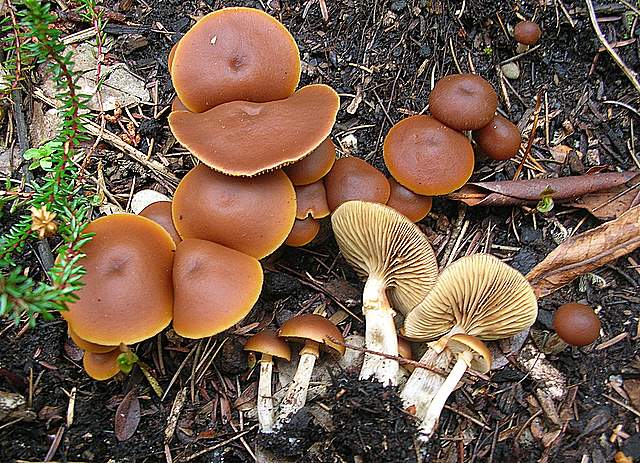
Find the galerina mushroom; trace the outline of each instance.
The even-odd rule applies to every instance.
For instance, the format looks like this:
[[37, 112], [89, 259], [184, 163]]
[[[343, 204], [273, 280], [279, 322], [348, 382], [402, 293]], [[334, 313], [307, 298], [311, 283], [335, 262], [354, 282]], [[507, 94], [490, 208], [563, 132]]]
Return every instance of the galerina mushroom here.
[[562, 305], [558, 308], [554, 314], [552, 324], [555, 331], [559, 338], [567, 344], [574, 346], [586, 346], [592, 343], [599, 337], [601, 325], [600, 320], [591, 307], [583, 304], [573, 302]]

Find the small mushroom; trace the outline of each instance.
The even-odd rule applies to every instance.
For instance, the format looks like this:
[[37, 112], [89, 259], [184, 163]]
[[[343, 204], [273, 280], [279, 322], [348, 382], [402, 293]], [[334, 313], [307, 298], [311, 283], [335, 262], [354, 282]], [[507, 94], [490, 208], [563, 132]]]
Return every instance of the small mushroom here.
[[293, 93], [299, 81], [301, 68], [298, 48], [292, 36], [283, 25], [267, 13], [254, 8], [232, 7], [218, 10], [201, 18], [179, 41], [170, 64], [170, 70], [174, 86], [180, 98], [191, 112], [202, 112], [227, 102], [236, 101], [265, 102], [285, 99]]
[[422, 115], [407, 117], [393, 126], [385, 138], [383, 150], [385, 164], [395, 180], [410, 191], [423, 196], [437, 196], [447, 194], [459, 188], [465, 184], [473, 172], [475, 159], [472, 146], [468, 139], [461, 133], [448, 127], [433, 117]]
[[[364, 287], [362, 311], [365, 316], [367, 349], [397, 356], [398, 350], [396, 330], [394, 322], [395, 309], [405, 314], [423, 299], [435, 283], [438, 271], [436, 258], [427, 238], [416, 225], [404, 216], [388, 206], [360, 201], [350, 201], [341, 205], [332, 215], [332, 224], [335, 237], [342, 254], [358, 273], [367, 279]], [[397, 384], [398, 362], [378, 355], [366, 354], [360, 376], [364, 379], [374, 378], [385, 384]]]
[[324, 179], [328, 204], [331, 211], [335, 210], [342, 204], [348, 201], [357, 200], [386, 204], [390, 194], [389, 182], [381, 172], [366, 162], [356, 157], [348, 156], [336, 160], [333, 166]]
[[578, 303], [568, 303], [559, 307], [554, 314], [552, 323], [553, 327], [560, 339], [569, 345], [576, 346], [585, 346], [591, 344], [599, 337], [601, 325], [600, 320], [591, 307]]
[[295, 163], [285, 166], [283, 169], [294, 185], [298, 186], [311, 184], [318, 181], [330, 171], [336, 159], [336, 150], [333, 141], [328, 137], [317, 147], [303, 158]]
[[532, 21], [525, 20], [518, 23], [515, 25], [513, 32], [514, 39], [518, 42], [517, 53], [525, 53], [531, 45], [535, 45], [539, 40], [542, 34], [542, 32], [538, 24]]
[[257, 412], [260, 430], [263, 433], [271, 433], [273, 430], [273, 419], [272, 375], [273, 361], [273, 357], [281, 358], [290, 362], [291, 356], [291, 351], [287, 343], [280, 338], [271, 330], [267, 329], [249, 338], [244, 346], [244, 350], [262, 354], [260, 361], [260, 369], [258, 385], [257, 402]]
[[96, 353], [105, 353], [110, 352], [114, 350], [115, 346], [106, 346], [89, 342], [85, 340], [80, 337], [68, 326], [68, 334], [71, 339], [77, 347], [87, 352]]
[[490, 122], [496, 111], [498, 103], [497, 95], [489, 82], [476, 74], [452, 74], [444, 77], [437, 82], [429, 96], [429, 110], [434, 117], [449, 127], [462, 131], [476, 130], [482, 128]]
[[301, 247], [311, 243], [318, 234], [320, 230], [320, 222], [312, 217], [308, 217], [304, 219], [296, 219], [292, 228], [284, 243], [286, 245], [292, 247]]
[[490, 352], [484, 343], [475, 337], [462, 334], [457, 334], [448, 339], [446, 347], [456, 358], [456, 362], [442, 385], [433, 398], [427, 410], [425, 418], [420, 426], [421, 438], [428, 439], [432, 434], [436, 428], [441, 413], [448, 398], [454, 390], [458, 383], [462, 378], [467, 369], [471, 368], [473, 370], [483, 374], [487, 373], [491, 367], [492, 357]]
[[473, 138], [479, 147], [486, 155], [495, 160], [506, 160], [512, 158], [518, 153], [522, 141], [519, 129], [512, 122], [500, 115], [495, 115], [491, 121], [484, 127], [473, 132]]
[[327, 196], [324, 184], [321, 180], [308, 185], [300, 186], [295, 186], [297, 209], [296, 218], [302, 220], [310, 216], [317, 220], [328, 216], [331, 212], [327, 203]]
[[286, 423], [305, 405], [309, 384], [315, 363], [319, 357], [322, 350], [336, 356], [342, 356], [345, 350], [343, 336], [335, 325], [327, 319], [319, 315], [313, 314], [304, 314], [292, 318], [285, 322], [278, 331], [278, 336], [292, 342], [303, 343], [305, 347], [301, 348], [299, 363], [292, 382], [280, 405], [280, 411], [274, 428], [279, 429]]
[[159, 201], [151, 204], [144, 208], [139, 214], [141, 216], [152, 220], [164, 228], [172, 238], [176, 245], [182, 240], [176, 229], [172, 217], [172, 206], [171, 201]]
[[103, 353], [99, 353], [86, 351], [83, 357], [83, 367], [87, 374], [92, 378], [99, 381], [107, 380], [117, 375], [121, 370], [118, 362], [118, 358], [121, 353], [120, 349], [116, 347], [112, 347], [111, 351]]
[[[402, 337], [398, 336], [398, 355], [402, 358], [408, 360], [414, 360], [412, 348], [410, 342]], [[414, 371], [415, 366], [410, 364], [402, 364], [403, 368], [410, 373]]]
[[428, 215], [432, 206], [432, 197], [419, 195], [401, 185], [394, 178], [389, 178], [390, 188], [390, 194], [387, 205], [393, 208], [405, 216], [413, 222], [418, 222]]

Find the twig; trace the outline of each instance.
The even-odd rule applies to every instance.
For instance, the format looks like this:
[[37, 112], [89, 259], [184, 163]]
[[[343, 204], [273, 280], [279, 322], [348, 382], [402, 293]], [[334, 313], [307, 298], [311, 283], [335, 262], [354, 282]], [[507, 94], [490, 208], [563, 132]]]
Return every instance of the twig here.
[[225, 446], [230, 443], [241, 438], [259, 426], [257, 424], [247, 429], [226, 440], [212, 446], [206, 448], [184, 459], [176, 459], [175, 462], [185, 463], [189, 461], [193, 460], [204, 454], [212, 451], [218, 448]]
[[531, 158], [533, 163], [533, 159], [530, 154], [532, 149], [533, 143], [537, 129], [538, 125], [539, 115], [541, 110], [542, 96], [542, 90], [540, 90], [536, 97], [536, 103], [534, 113], [534, 118], [531, 131], [529, 136], [527, 145], [522, 158], [521, 162], [520, 162], [512, 180], [517, 180], [527, 159]]

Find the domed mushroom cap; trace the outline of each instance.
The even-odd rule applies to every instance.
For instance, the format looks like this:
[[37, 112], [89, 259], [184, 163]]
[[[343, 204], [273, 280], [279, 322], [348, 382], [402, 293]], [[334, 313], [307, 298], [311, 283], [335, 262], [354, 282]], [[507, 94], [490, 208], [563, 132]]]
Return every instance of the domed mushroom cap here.
[[97, 353], [105, 353], [110, 352], [117, 348], [117, 346], [106, 346], [89, 342], [85, 340], [80, 337], [68, 326], [68, 334], [72, 341], [81, 349], [88, 352]]
[[73, 331], [81, 338], [96, 344], [117, 346], [121, 343], [132, 344], [148, 339], [163, 330], [171, 322], [173, 301], [172, 268], [175, 245], [169, 234], [159, 225], [147, 218], [129, 214], [115, 214], [94, 220], [85, 228], [84, 233], [95, 233], [92, 239], [82, 247], [82, 252], [87, 255], [79, 261], [86, 271], [82, 279], [85, 285], [76, 294], [80, 299], [69, 304], [69, 310], [61, 313]]
[[474, 355], [471, 361], [468, 365], [468, 367], [480, 373], [484, 374], [491, 370], [492, 357], [491, 353], [487, 346], [481, 341], [475, 337], [463, 334], [458, 334], [451, 337], [447, 342], [446, 348], [454, 354], [458, 354], [469, 350]]
[[301, 247], [311, 242], [318, 234], [320, 230], [320, 222], [310, 217], [301, 220], [300, 219], [296, 219], [290, 232], [284, 243], [285, 245], [293, 247]]
[[177, 230], [182, 238], [197, 238], [215, 242], [260, 259], [271, 253], [283, 243], [292, 228], [296, 212], [295, 192], [292, 184], [285, 174], [280, 170], [252, 178], [231, 177], [216, 172], [201, 164], [190, 171], [182, 180], [175, 191], [172, 209], [173, 221]]
[[[171, 113], [168, 118], [171, 129], [177, 140], [195, 156], [208, 166], [227, 175], [242, 176], [253, 176], [300, 160], [320, 144], [331, 132], [339, 106], [339, 98], [336, 92], [326, 85], [317, 84], [304, 87], [288, 98], [264, 103], [256, 103], [237, 100], [217, 106], [203, 113], [194, 113], [179, 111]], [[180, 94], [181, 101], [188, 106]]]
[[297, 208], [296, 218], [302, 220], [310, 216], [316, 219], [327, 217], [331, 212], [327, 203], [326, 191], [323, 181], [317, 181], [317, 182], [307, 185], [295, 187]]
[[500, 115], [495, 115], [491, 121], [484, 127], [478, 130], [473, 132], [473, 137], [479, 147], [486, 155], [495, 160], [506, 160], [512, 158], [518, 153], [522, 141], [520, 132], [517, 126], [507, 119]]
[[418, 222], [428, 215], [432, 206], [432, 197], [419, 195], [402, 186], [394, 178], [389, 178], [390, 188], [390, 195], [386, 204], [407, 217], [411, 222]]
[[461, 258], [445, 268], [440, 275], [436, 284], [422, 302], [415, 307], [405, 318], [403, 334], [412, 339], [421, 340], [433, 340], [446, 334], [456, 325], [466, 334], [485, 340], [492, 340], [510, 337], [531, 326], [537, 317], [537, 300], [529, 283], [522, 274], [489, 254], [475, 254]]
[[176, 51], [179, 41], [172, 46], [172, 47], [168, 55], [167, 61], [167, 65], [169, 72], [170, 74], [171, 72], [173, 63], [175, 56]]
[[285, 338], [289, 341], [303, 343], [308, 340], [318, 342], [321, 349], [333, 354], [344, 355], [345, 348], [341, 343], [345, 341], [338, 328], [328, 319], [319, 315], [313, 314], [303, 314], [292, 318], [286, 321], [277, 332], [278, 336]]
[[179, 335], [188, 338], [202, 338], [215, 335], [231, 327], [240, 321], [249, 313], [259, 296], [263, 281], [263, 275], [261, 265], [255, 258], [213, 242], [195, 239], [186, 239], [177, 246], [174, 262], [173, 277], [175, 292], [173, 328]]
[[522, 21], [517, 23], [514, 29], [513, 34], [516, 41], [524, 45], [535, 45], [539, 40], [542, 34], [541, 30], [537, 23], [530, 21]]
[[437, 82], [429, 96], [429, 110], [434, 117], [449, 127], [460, 131], [480, 129], [489, 123], [496, 111], [498, 103], [497, 95], [489, 82], [481, 77], [474, 74], [455, 74], [444, 77]]
[[336, 154], [335, 146], [331, 139], [328, 137], [317, 147], [310, 153], [300, 160], [283, 168], [285, 172], [295, 186], [306, 185], [316, 182], [326, 175], [330, 170], [335, 162]]
[[420, 302], [434, 285], [438, 274], [438, 267], [435, 255], [427, 238], [417, 226], [404, 216], [388, 206], [360, 201], [350, 201], [340, 206], [332, 215], [332, 224], [335, 237], [341, 252], [346, 259], [360, 275], [381, 280], [387, 289], [387, 294], [394, 308], [405, 314]]
[[286, 98], [294, 92], [300, 77], [300, 61], [298, 48], [293, 38], [283, 25], [266, 13], [256, 9], [236, 7], [222, 9], [204, 16], [190, 29], [178, 43], [170, 69], [174, 86], [180, 98], [192, 112], [202, 112], [221, 104], [236, 100], [259, 102], [275, 101]]
[[384, 141], [384, 161], [391, 174], [400, 184], [417, 194], [428, 196], [435, 196], [447, 194], [463, 186], [472, 174], [474, 166], [474, 155], [472, 146], [463, 134], [449, 128], [433, 117], [421, 115], [407, 117], [392, 127]]
[[170, 235], [176, 245], [181, 241], [181, 239], [173, 223], [172, 214], [172, 205], [171, 201], [159, 201], [146, 206], [139, 214], [140, 216], [148, 218], [163, 227]]
[[553, 317], [553, 327], [560, 338], [568, 344], [575, 346], [585, 346], [591, 344], [599, 337], [601, 325], [599, 318], [589, 306], [578, 303], [567, 303], [558, 308]]
[[244, 350], [268, 355], [284, 359], [290, 362], [291, 356], [291, 350], [287, 343], [277, 336], [275, 332], [269, 329], [266, 329], [250, 337], [244, 345]]
[[347, 201], [357, 200], [381, 203], [386, 203], [390, 194], [389, 182], [381, 172], [366, 162], [356, 157], [349, 156], [336, 160], [330, 171], [324, 179], [327, 196], [327, 203], [332, 211]]
[[110, 352], [104, 353], [85, 352], [83, 358], [83, 366], [87, 374], [92, 378], [99, 381], [107, 380], [117, 375], [121, 371], [117, 359], [121, 353], [120, 349], [114, 347]]

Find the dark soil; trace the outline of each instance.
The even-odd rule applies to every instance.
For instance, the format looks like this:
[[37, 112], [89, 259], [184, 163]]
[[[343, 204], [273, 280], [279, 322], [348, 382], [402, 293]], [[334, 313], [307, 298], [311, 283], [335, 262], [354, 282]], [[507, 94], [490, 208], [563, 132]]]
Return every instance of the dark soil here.
[[[464, 12], [458, 18], [462, 0], [327, 1], [329, 22], [323, 21], [318, 2], [270, 0], [268, 11], [282, 21], [297, 39], [304, 62], [302, 84], [322, 81], [341, 93], [342, 107], [332, 136], [341, 152], [359, 156], [384, 171], [381, 144], [392, 123], [425, 109], [432, 79], [473, 68], [497, 88], [502, 112], [525, 130], [539, 92], [545, 97], [550, 143], [571, 125], [573, 131], [561, 142], [572, 150], [566, 161], [554, 161], [544, 137], [532, 147], [551, 177], [579, 174], [598, 164], [625, 171], [635, 169], [627, 144], [633, 143], [629, 124], [634, 121], [637, 151], [638, 116], [611, 100], [638, 108], [637, 94], [607, 53], [598, 51], [601, 45], [592, 29], [583, 1], [466, 0]], [[0, 462], [42, 461], [52, 448], [52, 461], [126, 462], [188, 461], [201, 462], [248, 462], [257, 437], [254, 429], [238, 438], [238, 433], [254, 425], [235, 407], [249, 396], [257, 378], [248, 371], [241, 348], [247, 327], [277, 326], [293, 315], [324, 307], [329, 316], [343, 306], [358, 312], [357, 296], [362, 286], [349, 266], [341, 259], [330, 233], [306, 249], [284, 249], [265, 260], [265, 288], [257, 305], [237, 331], [201, 341], [182, 340], [169, 330], [135, 348], [167, 395], [161, 401], [137, 367], [128, 377], [100, 383], [88, 378], [59, 318], [27, 331], [3, 321], [0, 325], [0, 390], [22, 393], [37, 416], [0, 427]], [[607, 348], [568, 349], [548, 358], [576, 389], [575, 400], [556, 405], [566, 418], [565, 425], [554, 423], [535, 397], [538, 384], [514, 364], [455, 392], [442, 416], [439, 435], [421, 457], [426, 461], [493, 462], [578, 461], [609, 462], [620, 449], [637, 462], [640, 457], [640, 418], [611, 400], [627, 403], [610, 385], [640, 379], [640, 359], [637, 340], [640, 311], [640, 252], [609, 265], [540, 301], [540, 317], [533, 329], [548, 334], [553, 311], [563, 302], [580, 301], [598, 308], [603, 327], [600, 342], [628, 332], [628, 336]], [[140, 150], [145, 153], [154, 138], [153, 156], [164, 160], [172, 172], [181, 178], [194, 164], [173, 142], [166, 120], [173, 93], [165, 61], [171, 47], [199, 16], [231, 4], [264, 8], [259, 1], [106, 0], [104, 6], [115, 14], [106, 29], [116, 42], [106, 59], [125, 62], [152, 87], [158, 86], [158, 108], [131, 109], [142, 119]], [[324, 430], [310, 415], [301, 414], [302, 427], [286, 436], [288, 444], [275, 447], [301, 461], [314, 454], [321, 462], [353, 462], [356, 455], [368, 462], [414, 462], [419, 456], [414, 449], [411, 418], [402, 410], [396, 394], [373, 384], [339, 378], [320, 401], [330, 410], [335, 430]], [[456, 255], [476, 252], [478, 242], [525, 273], [557, 245], [553, 238], [564, 228], [585, 231], [600, 224], [584, 212], [559, 206], [549, 213], [532, 215], [523, 208], [464, 208], [438, 197], [432, 214], [420, 224], [442, 259], [461, 211], [469, 225]], [[173, 188], [124, 155], [102, 144], [94, 156], [91, 172], [102, 160], [107, 187], [125, 206], [131, 189], [153, 188], [170, 195]], [[616, 49], [628, 67], [640, 70], [637, 18], [620, 2], [600, 1], [596, 10], [609, 42], [636, 40]], [[521, 78], [502, 84], [498, 72], [501, 62], [515, 55], [513, 42], [500, 25], [513, 26], [520, 15], [529, 18], [535, 15], [544, 32], [540, 47], [519, 59]], [[132, 438], [120, 443], [114, 435], [115, 409], [130, 390], [140, 399], [142, 418]], [[479, 159], [473, 180], [504, 180], [512, 178], [517, 164]], [[164, 431], [178, 392], [186, 395], [172, 440], [165, 445]], [[61, 13], [60, 26], [70, 33], [90, 26]], [[362, 325], [350, 316], [340, 327], [351, 333], [362, 333]], [[41, 270], [33, 249], [23, 255], [35, 274]], [[70, 396], [75, 394], [73, 423], [67, 421]], [[364, 99], [355, 109], [346, 110], [359, 93]], [[343, 142], [348, 134], [357, 138], [356, 148]], [[196, 457], [198, 452], [229, 441]], [[120, 134], [118, 124], [108, 128]], [[200, 370], [212, 358], [210, 369]], [[117, 21], [122, 14], [130, 24]]]

